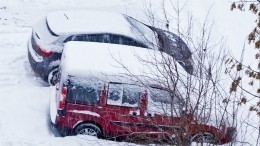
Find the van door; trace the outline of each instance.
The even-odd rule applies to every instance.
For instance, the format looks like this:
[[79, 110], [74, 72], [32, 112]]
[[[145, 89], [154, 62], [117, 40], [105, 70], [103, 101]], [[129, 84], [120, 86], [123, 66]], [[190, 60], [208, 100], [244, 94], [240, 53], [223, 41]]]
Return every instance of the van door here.
[[179, 134], [174, 132], [179, 132], [182, 128], [181, 126], [183, 121], [181, 119], [181, 112], [180, 112], [183, 106], [184, 102], [184, 101], [180, 99], [177, 95], [172, 93], [172, 92], [159, 88], [154, 88], [150, 87], [152, 88], [148, 88], [147, 94], [148, 92], [147, 101], [148, 101], [145, 119], [147, 119], [146, 124], [152, 126], [149, 126], [154, 128], [150, 130], [158, 134], [157, 135], [158, 139], [163, 138], [167, 138], [167, 136], [171, 136], [173, 134]]
[[142, 122], [142, 118], [140, 113], [139, 104], [141, 93], [141, 87], [136, 85], [125, 84], [119, 83], [109, 83], [107, 94], [106, 107], [106, 111], [107, 113], [105, 118], [109, 120], [110, 127], [112, 127], [110, 131], [112, 135], [130, 135], [140, 131], [140, 127], [143, 125]]

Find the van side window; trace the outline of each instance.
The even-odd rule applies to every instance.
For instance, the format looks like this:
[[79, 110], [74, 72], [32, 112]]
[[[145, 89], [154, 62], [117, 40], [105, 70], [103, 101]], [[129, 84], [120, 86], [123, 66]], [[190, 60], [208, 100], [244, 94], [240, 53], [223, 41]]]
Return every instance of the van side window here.
[[138, 107], [138, 105], [140, 98], [140, 93], [141, 89], [139, 86], [126, 84], [114, 83], [110, 83], [109, 86], [108, 90], [107, 103], [109, 105], [121, 106], [130, 107]]
[[171, 93], [165, 90], [156, 88], [149, 88], [148, 91], [148, 106], [147, 106], [149, 114], [150, 113], [156, 113], [169, 115], [174, 116], [178, 116], [180, 113], [179, 109], [180, 110], [183, 103], [181, 99], [176, 96], [172, 96]]

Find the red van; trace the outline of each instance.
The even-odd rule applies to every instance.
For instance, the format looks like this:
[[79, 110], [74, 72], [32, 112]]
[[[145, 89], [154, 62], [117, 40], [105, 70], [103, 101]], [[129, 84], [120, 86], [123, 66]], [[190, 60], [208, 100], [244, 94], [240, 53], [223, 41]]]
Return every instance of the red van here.
[[[147, 82], [141, 82], [123, 74], [119, 73], [120, 70], [115, 71], [115, 67], [111, 58], [111, 53], [116, 56], [116, 52], [122, 52], [119, 56], [123, 57], [126, 52], [128, 55], [128, 59], [131, 59], [131, 64], [135, 64], [130, 54], [135, 51], [133, 56], [145, 54], [153, 50], [144, 49], [140, 52], [143, 49], [128, 46], [105, 44], [72, 42], [65, 45], [60, 71], [61, 74], [60, 81], [56, 86], [50, 98], [50, 114], [52, 123], [58, 127], [68, 135], [90, 135], [98, 137], [108, 138], [119, 137], [134, 140], [150, 139], [175, 143], [176, 142], [187, 142], [216, 143], [220, 144], [227, 143], [233, 140], [236, 133], [236, 129], [232, 127], [227, 127], [217, 128], [213, 126], [200, 123], [194, 120], [193, 115], [183, 112], [184, 100], [180, 98], [172, 92], [160, 86], [148, 84]], [[77, 58], [73, 57], [73, 51], [81, 52], [87, 48], [91, 48], [88, 54], [77, 55]], [[76, 49], [84, 48], [80, 51]], [[133, 68], [131, 73], [135, 72]]]

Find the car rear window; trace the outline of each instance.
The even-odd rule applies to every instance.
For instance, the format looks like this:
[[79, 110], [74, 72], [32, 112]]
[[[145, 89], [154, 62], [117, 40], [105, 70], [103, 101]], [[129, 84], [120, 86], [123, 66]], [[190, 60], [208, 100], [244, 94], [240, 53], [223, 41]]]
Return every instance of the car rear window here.
[[82, 104], [95, 104], [99, 102], [100, 95], [102, 87], [100, 86], [102, 85], [96, 82], [90, 82], [86, 80], [81, 80], [77, 78], [70, 78], [68, 88], [68, 92], [67, 101], [70, 102]]

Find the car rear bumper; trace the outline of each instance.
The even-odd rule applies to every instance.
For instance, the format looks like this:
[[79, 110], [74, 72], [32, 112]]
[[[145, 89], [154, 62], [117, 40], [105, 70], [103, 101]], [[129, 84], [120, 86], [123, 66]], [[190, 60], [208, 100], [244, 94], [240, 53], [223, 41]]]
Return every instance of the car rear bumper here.
[[[44, 81], [48, 81], [48, 76], [51, 71], [59, 66], [59, 59], [58, 59], [60, 55], [58, 55], [54, 54], [53, 57], [48, 58], [44, 58], [36, 53], [32, 47], [30, 39], [29, 39], [27, 47], [28, 49], [28, 59], [31, 66], [34, 72], [41, 77]], [[56, 61], [57, 63], [53, 65], [53, 64], [51, 63]]]
[[28, 59], [31, 66], [34, 72], [38, 75], [45, 81], [47, 81], [47, 77], [44, 70], [46, 69], [44, 67], [40, 65], [41, 63], [35, 61], [32, 56], [31, 52], [28, 50]]

